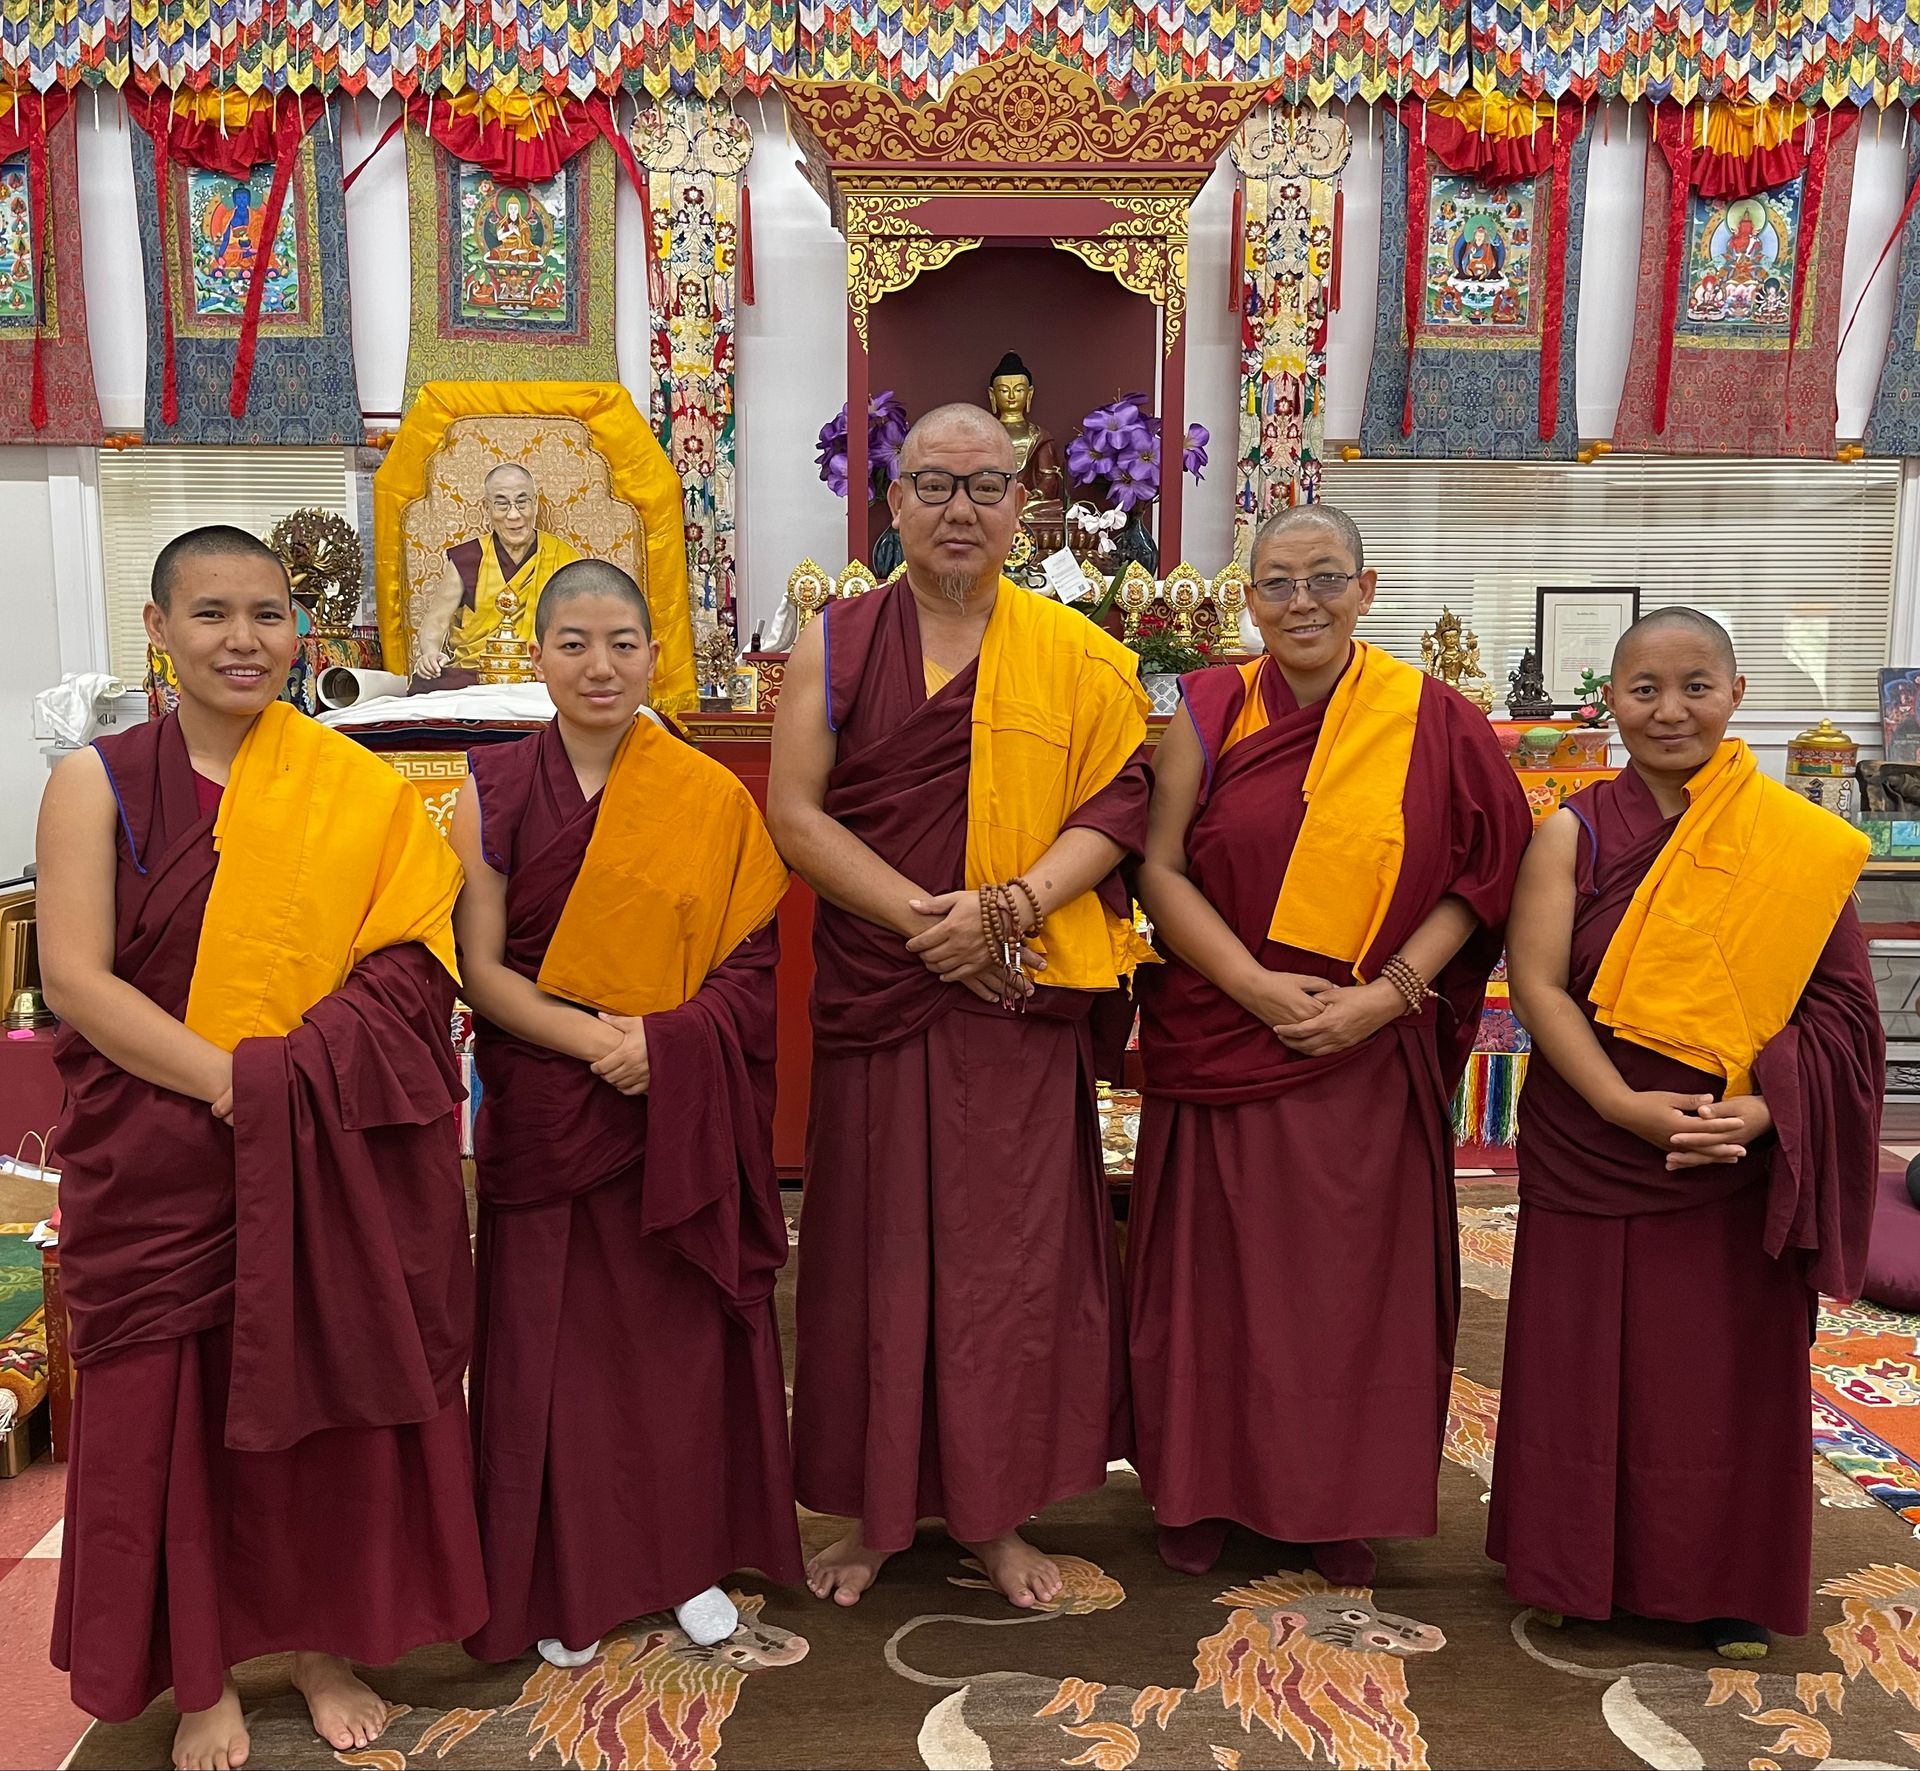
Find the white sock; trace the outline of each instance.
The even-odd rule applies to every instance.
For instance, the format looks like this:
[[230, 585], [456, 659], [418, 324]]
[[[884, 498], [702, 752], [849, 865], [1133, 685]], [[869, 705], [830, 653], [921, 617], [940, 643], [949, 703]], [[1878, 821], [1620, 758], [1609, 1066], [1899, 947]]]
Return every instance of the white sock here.
[[739, 1625], [739, 1612], [731, 1600], [719, 1587], [711, 1587], [674, 1608], [676, 1620], [691, 1642], [697, 1645], [713, 1645], [731, 1636]]
[[582, 1649], [575, 1650], [566, 1648], [558, 1638], [548, 1638], [539, 1640], [537, 1646], [540, 1656], [549, 1664], [560, 1669], [573, 1669], [586, 1665], [599, 1653], [599, 1643], [595, 1642]]

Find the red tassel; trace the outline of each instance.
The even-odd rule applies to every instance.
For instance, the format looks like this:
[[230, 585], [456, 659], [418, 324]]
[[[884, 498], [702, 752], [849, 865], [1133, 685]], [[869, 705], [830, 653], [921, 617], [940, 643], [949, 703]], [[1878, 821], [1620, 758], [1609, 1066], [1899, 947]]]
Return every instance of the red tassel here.
[[46, 135], [43, 97], [41, 128], [29, 146], [29, 171], [34, 274], [29, 286], [35, 305], [29, 412], [31, 424], [36, 430], [45, 428], [49, 420], [43, 357], [47, 290], [50, 282], [50, 257], [47, 233], [50, 190], [46, 160]]
[[[1403, 323], [1406, 336], [1406, 386], [1401, 425], [1403, 439], [1412, 436], [1414, 428], [1414, 379], [1415, 355], [1422, 296], [1428, 188], [1424, 106], [1416, 99], [1402, 106], [1401, 121], [1408, 135], [1407, 220], [1404, 244]], [[1420, 129], [1416, 135], [1406, 116], [1409, 106], [1420, 114]]]
[[373, 148], [353, 167], [344, 176], [342, 182], [343, 191], [349, 190], [382, 151], [404, 127], [407, 113], [403, 105], [399, 115], [390, 123]]
[[275, 155], [273, 176], [257, 239], [230, 386], [229, 416], [242, 420], [246, 415], [258, 342], [265, 281], [269, 270], [293, 166], [307, 129], [297, 106], [282, 118], [275, 107]]
[[1671, 146], [1667, 153], [1671, 183], [1665, 259], [1663, 267], [1661, 320], [1655, 379], [1654, 434], [1662, 436], [1667, 428], [1682, 256], [1686, 248], [1688, 201], [1692, 178], [1694, 125], [1692, 116], [1685, 107], [1663, 119], [1656, 104], [1648, 153], [1662, 152], [1661, 130], [1668, 129]]
[[1244, 227], [1244, 185], [1237, 180], [1234, 188], [1230, 237], [1230, 260], [1227, 284], [1227, 310], [1230, 315], [1240, 312], [1244, 304], [1243, 283], [1246, 275]]
[[739, 267], [739, 290], [741, 303], [751, 307], [755, 302], [750, 189], [743, 180], [740, 192]]
[[1543, 443], [1552, 443], [1559, 425], [1559, 376], [1561, 363], [1571, 159], [1576, 133], [1570, 130], [1566, 138], [1555, 133], [1551, 178], [1551, 191], [1542, 243], [1546, 262], [1546, 282], [1542, 314], [1542, 336], [1537, 397], [1537, 434]]
[[1334, 200], [1329, 288], [1329, 312], [1340, 312], [1344, 222], [1344, 189], [1336, 187]]

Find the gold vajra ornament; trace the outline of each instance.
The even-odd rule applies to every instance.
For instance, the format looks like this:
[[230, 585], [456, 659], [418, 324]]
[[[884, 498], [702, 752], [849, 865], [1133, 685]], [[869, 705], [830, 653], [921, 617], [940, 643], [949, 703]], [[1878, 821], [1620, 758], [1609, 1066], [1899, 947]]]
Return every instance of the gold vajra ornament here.
[[281, 519], [268, 536], [268, 544], [286, 566], [294, 598], [308, 609], [316, 633], [345, 634], [360, 606], [362, 591], [362, 552], [358, 533], [339, 513], [315, 508], [302, 508]]
[[1421, 636], [1422, 670], [1454, 688], [1490, 717], [1494, 702], [1494, 692], [1481, 667], [1477, 636], [1470, 630], [1463, 630], [1460, 620], [1444, 604], [1442, 613], [1433, 630]]

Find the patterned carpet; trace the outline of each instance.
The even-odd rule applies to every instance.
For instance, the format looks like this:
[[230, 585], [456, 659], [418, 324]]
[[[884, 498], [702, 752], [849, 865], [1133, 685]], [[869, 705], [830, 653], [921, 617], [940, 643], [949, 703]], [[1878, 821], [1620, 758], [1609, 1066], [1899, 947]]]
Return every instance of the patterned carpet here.
[[[1136, 1481], [1120, 1470], [1103, 1491], [1051, 1511], [1034, 1536], [1065, 1559], [1068, 1593], [1050, 1614], [1016, 1615], [990, 1592], [956, 1547], [930, 1529], [853, 1612], [833, 1612], [800, 1592], [737, 1579], [748, 1626], [719, 1649], [697, 1650], [662, 1619], [635, 1623], [587, 1668], [480, 1667], [452, 1648], [427, 1650], [372, 1678], [396, 1708], [385, 1738], [371, 1751], [334, 1755], [313, 1737], [277, 1663], [261, 1661], [243, 1674], [257, 1765], [411, 1771], [518, 1765], [600, 1768], [730, 1766], [1142, 1767], [1397, 1766], [1731, 1766], [1766, 1771], [1838, 1761], [1920, 1767], [1920, 1551], [1907, 1524], [1824, 1463], [1816, 1532], [1814, 1629], [1756, 1669], [1715, 1661], [1682, 1629], [1627, 1622], [1546, 1630], [1508, 1601], [1481, 1550], [1513, 1225], [1510, 1188], [1483, 1184], [1462, 1190], [1466, 1301], [1436, 1539], [1383, 1545], [1373, 1590], [1329, 1590], [1293, 1550], [1237, 1532], [1213, 1576], [1186, 1580], [1159, 1564]], [[93, 1728], [70, 1761], [79, 1768], [164, 1766], [171, 1722], [159, 1709], [134, 1725]], [[1887, 1322], [1841, 1313], [1834, 1332], [1890, 1331]], [[838, 1529], [834, 1521], [806, 1519], [810, 1544]], [[1911, 1362], [1916, 1322], [1897, 1340]]]

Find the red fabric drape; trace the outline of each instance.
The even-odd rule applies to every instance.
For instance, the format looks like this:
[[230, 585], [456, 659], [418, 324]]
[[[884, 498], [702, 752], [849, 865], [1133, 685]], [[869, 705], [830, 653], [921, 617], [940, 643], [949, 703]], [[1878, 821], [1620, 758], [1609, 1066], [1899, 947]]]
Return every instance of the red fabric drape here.
[[483, 169], [498, 182], [522, 187], [551, 179], [598, 136], [608, 133], [595, 107], [584, 101], [555, 100], [553, 125], [523, 138], [511, 123], [458, 109], [443, 97], [437, 102], [418, 92], [406, 101], [409, 119], [457, 159]]
[[404, 108], [387, 127], [373, 147], [363, 158], [344, 174], [342, 181], [342, 191], [350, 190], [360, 177], [388, 145], [404, 128], [407, 114]]
[[1557, 432], [1559, 417], [1559, 376], [1561, 367], [1571, 158], [1576, 133], [1574, 129], [1559, 130], [1556, 117], [1551, 156], [1551, 191], [1543, 243], [1546, 255], [1538, 393], [1538, 434], [1542, 442], [1550, 442]]
[[1427, 152], [1424, 109], [1416, 100], [1402, 105], [1400, 114], [1407, 134], [1407, 229], [1403, 281], [1403, 309], [1407, 351], [1406, 386], [1401, 428], [1403, 438], [1412, 436], [1414, 421], [1414, 368], [1421, 300], [1428, 184]]
[[44, 371], [44, 330], [52, 252], [48, 212], [51, 196], [46, 157], [47, 132], [64, 120], [72, 102], [71, 92], [59, 90], [29, 99], [16, 95], [14, 103], [0, 117], [0, 161], [23, 151], [27, 154], [30, 197], [31, 247], [35, 270], [32, 285], [35, 308], [29, 416], [34, 429], [44, 428], [48, 421]]
[[1476, 177], [1491, 188], [1537, 177], [1552, 167], [1559, 128], [1537, 128], [1531, 136], [1497, 138], [1468, 127], [1459, 120], [1413, 103], [1401, 110], [1404, 118], [1408, 108], [1424, 109], [1425, 145], [1453, 172]]
[[177, 158], [189, 166], [245, 181], [261, 163], [274, 165], [274, 177], [262, 216], [262, 247], [256, 251], [236, 350], [229, 402], [231, 416], [244, 418], [258, 340], [260, 305], [294, 160], [301, 142], [327, 109], [324, 95], [308, 92], [284, 104], [277, 101], [255, 111], [238, 126], [175, 108], [171, 92], [141, 93], [130, 89], [125, 96], [130, 113], [153, 140], [157, 213], [161, 258], [163, 351], [162, 421], [170, 425], [178, 420], [172, 280], [167, 265], [172, 161]]

